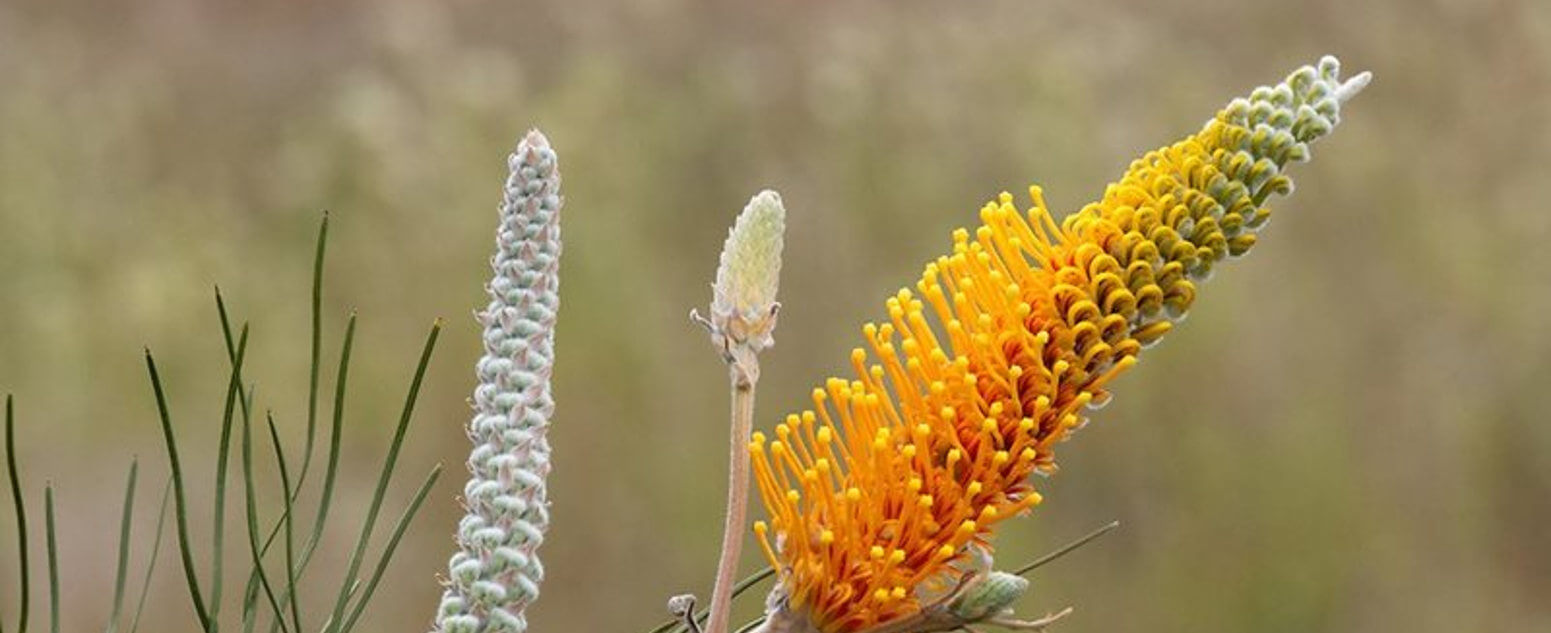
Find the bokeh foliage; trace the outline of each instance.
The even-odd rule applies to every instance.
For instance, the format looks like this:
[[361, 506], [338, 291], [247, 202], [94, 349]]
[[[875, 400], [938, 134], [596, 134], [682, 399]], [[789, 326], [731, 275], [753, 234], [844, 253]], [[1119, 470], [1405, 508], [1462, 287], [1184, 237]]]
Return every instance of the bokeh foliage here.
[[[1551, 543], [1543, 527], [1551, 518], [1551, 332], [1541, 322], [1551, 303], [1551, 216], [1538, 209], [1551, 190], [1551, 5], [1524, 0], [1252, 3], [1200, 0], [1166, 8], [1103, 0], [1061, 6], [1005, 0], [955, 7], [941, 3], [751, 4], [658, 0], [609, 6], [577, 2], [256, 2], [8, 0], [0, 13], [0, 389], [16, 393], [26, 481], [54, 480], [66, 605], [64, 631], [94, 627], [108, 615], [118, 483], [137, 452], [144, 482], [162, 481], [154, 407], [144, 381], [140, 346], [153, 347], [191, 445], [214, 446], [226, 375], [207, 300], [213, 282], [254, 326], [250, 373], [263, 377], [288, 443], [302, 435], [308, 361], [306, 291], [317, 211], [334, 212], [324, 330], [336, 343], [351, 307], [362, 314], [352, 382], [363, 389], [352, 402], [337, 521], [353, 526], [363, 514], [428, 319], [450, 318], [401, 461], [410, 473], [461, 461], [478, 327], [465, 315], [479, 305], [506, 151], [529, 125], [542, 126], [567, 160], [566, 261], [558, 345], [554, 532], [546, 544], [546, 594], [530, 614], [535, 630], [637, 630], [658, 620], [668, 593], [709, 590], [719, 518], [725, 399], [722, 368], [684, 313], [703, 301], [724, 229], [751, 192], [777, 186], [790, 210], [780, 340], [764, 359], [758, 427], [803, 404], [813, 384], [843, 368], [860, 326], [992, 195], [1038, 181], [1060, 212], [1094, 199], [1134, 156], [1193, 130], [1226, 99], [1328, 51], [1377, 78], [1314, 163], [1294, 168], [1300, 191], [1279, 205], [1256, 255], [1208, 283], [1190, 321], [1116, 387], [1116, 398], [1068, 448], [1042, 508], [999, 539], [1006, 556], [1020, 561], [1114, 517], [1123, 529], [1039, 574], [1022, 613], [1077, 605], [1072, 630], [1531, 630], [1551, 624]], [[411, 630], [430, 620], [456, 514], [457, 477], [445, 477], [410, 530], [361, 630]], [[143, 624], [148, 630], [193, 630], [176, 565], [164, 558]], [[344, 530], [313, 565], [343, 569], [353, 535]], [[136, 520], [149, 532], [155, 494], [145, 493]]]

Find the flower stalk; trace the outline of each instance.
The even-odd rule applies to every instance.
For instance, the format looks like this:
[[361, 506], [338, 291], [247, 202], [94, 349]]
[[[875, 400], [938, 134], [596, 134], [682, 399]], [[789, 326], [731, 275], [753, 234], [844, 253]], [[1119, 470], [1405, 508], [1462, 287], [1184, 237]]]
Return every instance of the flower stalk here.
[[537, 598], [544, 571], [537, 554], [550, 520], [545, 481], [551, 467], [547, 431], [555, 407], [550, 386], [554, 356], [554, 329], [558, 307], [558, 268], [561, 249], [559, 218], [562, 203], [556, 155], [543, 133], [530, 131], [508, 158], [509, 174], [499, 212], [497, 251], [491, 261], [494, 275], [487, 288], [491, 301], [477, 317], [483, 328], [484, 355], [477, 363], [478, 384], [473, 397], [474, 415], [467, 429], [473, 447], [467, 463], [471, 477], [463, 492], [466, 514], [457, 526], [458, 551], [451, 557], [445, 591], [435, 620], [435, 633], [521, 633], [528, 628], [524, 610]]
[[775, 299], [779, 283], [785, 212], [780, 195], [767, 189], [754, 196], [737, 219], [726, 240], [715, 279], [709, 320], [692, 311], [692, 318], [708, 329], [712, 342], [730, 368], [731, 416], [728, 495], [722, 545], [705, 632], [727, 633], [734, 582], [741, 551], [747, 513], [749, 478], [749, 459], [745, 448], [751, 434], [756, 389], [760, 374], [757, 354], [773, 345], [773, 334], [780, 305]]

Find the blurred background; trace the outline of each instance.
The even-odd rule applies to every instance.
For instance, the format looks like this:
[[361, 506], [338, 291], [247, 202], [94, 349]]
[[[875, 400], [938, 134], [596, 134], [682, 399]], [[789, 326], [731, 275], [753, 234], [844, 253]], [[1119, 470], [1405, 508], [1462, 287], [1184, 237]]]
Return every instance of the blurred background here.
[[[321, 211], [333, 218], [324, 303], [324, 364], [334, 363], [347, 313], [360, 310], [341, 497], [324, 550], [304, 581], [314, 624], [335, 591], [427, 326], [448, 318], [386, 512], [396, 515], [425, 471], [438, 461], [449, 469], [406, 538], [362, 630], [423, 632], [431, 621], [457, 515], [477, 327], [506, 152], [529, 126], [541, 126], [560, 150], [566, 196], [553, 531], [542, 551], [549, 575], [531, 619], [534, 631], [645, 631], [661, 620], [670, 593], [708, 593], [721, 529], [727, 410], [724, 369], [686, 312], [708, 302], [717, 252], [734, 215], [757, 189], [778, 187], [790, 210], [781, 325], [765, 362], [757, 425], [767, 428], [846, 362], [863, 324], [996, 193], [1039, 183], [1062, 213], [1097, 197], [1136, 155], [1192, 132], [1222, 104], [1329, 52], [1377, 77], [1296, 178], [1259, 247], [1206, 285], [1191, 319], [1114, 387], [1118, 398], [1061, 452], [1062, 472], [1045, 484], [1046, 504], [999, 534], [999, 560], [1009, 568], [1113, 518], [1123, 529], [1040, 572], [1021, 614], [1077, 607], [1060, 631], [1551, 631], [1551, 328], [1551, 215], [1539, 207], [1551, 193], [1551, 4], [1526, 0], [1263, 3], [1199, 0], [1165, 8], [1113, 0], [1072, 3], [735, 3], [653, 0], [610, 6], [582, 2], [390, 1], [3, 0], [0, 4], [0, 390], [16, 394], [28, 500], [39, 513], [44, 481], [58, 485], [66, 630], [100, 629], [109, 609], [119, 496], [131, 457], [143, 459], [134, 564], [143, 564], [165, 466], [140, 348], [157, 352], [194, 478], [195, 517], [206, 517], [226, 365], [210, 291], [219, 282], [236, 317], [255, 324], [247, 372], [298, 454], [305, 424], [309, 264]], [[174, 550], [164, 547], [142, 631], [194, 631]], [[15, 618], [15, 551], [0, 548], [0, 611]], [[240, 506], [233, 503], [228, 569], [243, 568]]]

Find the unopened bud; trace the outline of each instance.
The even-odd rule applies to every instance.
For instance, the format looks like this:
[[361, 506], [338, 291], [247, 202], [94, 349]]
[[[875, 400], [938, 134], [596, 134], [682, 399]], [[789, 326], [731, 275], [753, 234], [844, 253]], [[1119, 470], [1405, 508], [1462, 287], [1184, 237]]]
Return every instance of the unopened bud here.
[[996, 571], [990, 573], [964, 591], [949, 607], [951, 614], [965, 622], [974, 622], [997, 615], [1007, 609], [1026, 592], [1030, 584], [1028, 580], [1020, 576], [1005, 572]]
[[746, 374], [757, 378], [757, 353], [773, 345], [773, 336], [779, 304], [776, 300], [781, 265], [785, 212], [779, 193], [766, 189], [754, 196], [737, 219], [724, 245], [714, 284], [709, 319], [701, 321], [709, 330], [713, 340], [728, 362], [733, 363]]

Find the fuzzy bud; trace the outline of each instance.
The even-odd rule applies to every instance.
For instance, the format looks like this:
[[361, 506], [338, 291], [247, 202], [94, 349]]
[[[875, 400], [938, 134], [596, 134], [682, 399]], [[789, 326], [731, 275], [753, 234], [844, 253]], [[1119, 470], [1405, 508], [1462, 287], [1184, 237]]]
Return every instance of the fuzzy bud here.
[[950, 613], [965, 622], [974, 622], [997, 615], [1010, 608], [1015, 601], [1024, 595], [1030, 584], [1028, 580], [1020, 576], [1005, 572], [996, 571], [988, 574], [964, 591], [949, 607]]
[[701, 321], [710, 332], [714, 343], [734, 368], [757, 380], [757, 354], [773, 344], [773, 336], [779, 304], [776, 300], [781, 265], [785, 212], [779, 193], [772, 190], [764, 190], [752, 198], [737, 219], [724, 245], [715, 279], [709, 319]]
[[537, 552], [550, 518], [545, 483], [552, 453], [546, 435], [554, 408], [550, 385], [554, 355], [554, 328], [558, 305], [560, 183], [556, 156], [545, 137], [536, 130], [529, 133], [508, 158], [509, 175], [500, 207], [492, 279], [487, 287], [491, 303], [477, 315], [483, 329], [484, 356], [476, 364], [477, 385], [472, 400], [475, 412], [466, 430], [473, 445], [467, 465], [472, 477], [464, 489], [465, 517], [459, 522], [458, 549], [449, 562], [448, 578], [434, 629], [438, 633], [520, 633], [527, 628], [523, 612], [536, 598], [544, 573]]

